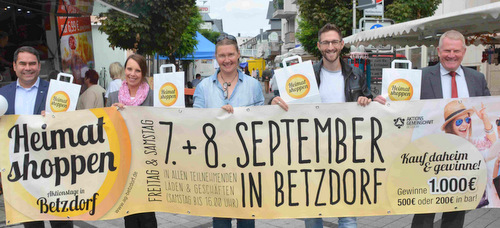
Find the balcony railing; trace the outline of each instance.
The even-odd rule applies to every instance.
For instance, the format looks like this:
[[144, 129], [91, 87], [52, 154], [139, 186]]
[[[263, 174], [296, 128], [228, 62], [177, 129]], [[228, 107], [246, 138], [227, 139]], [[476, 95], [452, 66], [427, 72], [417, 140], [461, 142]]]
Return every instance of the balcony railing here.
[[240, 52], [242, 57], [257, 57], [257, 49], [241, 49]]

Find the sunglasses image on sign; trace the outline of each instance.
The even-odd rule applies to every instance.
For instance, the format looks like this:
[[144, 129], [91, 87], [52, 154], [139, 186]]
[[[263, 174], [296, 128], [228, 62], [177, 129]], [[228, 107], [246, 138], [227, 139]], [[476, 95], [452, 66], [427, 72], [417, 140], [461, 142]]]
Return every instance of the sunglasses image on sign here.
[[[461, 100], [454, 100], [447, 104], [444, 109], [444, 123], [441, 128], [444, 132], [462, 137], [470, 142], [480, 151], [484, 158], [487, 165], [488, 173], [488, 180], [487, 189], [482, 198], [478, 206], [478, 208], [490, 205], [492, 200], [499, 203], [500, 207], [500, 200], [497, 193], [497, 190], [493, 184], [493, 178], [497, 177], [498, 174], [494, 174], [495, 164], [497, 164], [500, 151], [489, 150], [497, 140], [493, 126], [490, 122], [487, 113], [486, 108], [483, 103], [479, 110], [474, 107], [469, 109], [463, 104]], [[474, 114], [481, 120], [484, 130], [484, 134], [473, 137], [472, 134], [472, 119]], [[498, 164], [496, 168], [498, 173]]]

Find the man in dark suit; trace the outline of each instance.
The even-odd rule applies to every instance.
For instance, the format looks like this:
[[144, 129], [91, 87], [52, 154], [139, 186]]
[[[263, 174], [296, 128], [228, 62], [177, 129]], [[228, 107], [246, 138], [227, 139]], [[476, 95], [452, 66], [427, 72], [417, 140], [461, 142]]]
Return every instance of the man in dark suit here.
[[16, 74], [19, 79], [1, 88], [0, 89], [0, 95], [4, 96], [8, 102], [8, 108], [5, 114], [23, 114], [28, 115], [37, 114], [41, 114], [41, 111], [45, 109], [45, 104], [49, 83], [39, 78], [40, 69], [41, 67], [38, 53], [34, 48], [25, 46], [17, 49], [14, 55], [14, 60], [13, 67]]
[[[485, 77], [482, 73], [466, 67], [460, 66], [466, 51], [465, 38], [459, 31], [451, 30], [446, 32], [440, 37], [438, 49], [438, 55], [440, 59], [440, 63], [434, 66], [427, 67], [422, 69], [421, 99], [435, 99], [442, 98], [446, 99], [453, 98], [461, 98], [481, 96], [490, 96]], [[449, 227], [458, 228], [463, 227], [465, 214], [465, 211], [456, 211], [454, 212], [444, 212], [442, 218], [441, 227]], [[411, 228], [424, 227], [433, 227], [434, 213], [428, 214], [418, 214], [414, 215]]]
[[[20, 114], [27, 115], [40, 114], [45, 108], [46, 99], [49, 83], [39, 78], [40, 68], [41, 70], [40, 59], [38, 51], [31, 47], [24, 46], [17, 49], [14, 55], [13, 67], [18, 79], [18, 80], [0, 88], [0, 95], [4, 96], [8, 103], [8, 108], [5, 114]], [[50, 221], [52, 228], [66, 228], [73, 227], [73, 221]], [[25, 228], [37, 228], [44, 227], [43, 221], [38, 221], [34, 222], [24, 223]]]

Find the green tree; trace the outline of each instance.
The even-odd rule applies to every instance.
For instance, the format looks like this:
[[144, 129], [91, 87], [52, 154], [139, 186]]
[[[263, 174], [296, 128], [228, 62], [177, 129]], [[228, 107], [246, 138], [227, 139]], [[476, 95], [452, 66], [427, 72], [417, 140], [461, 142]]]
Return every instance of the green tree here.
[[206, 38], [210, 41], [215, 44], [217, 39], [220, 35], [220, 32], [218, 32], [210, 30], [204, 29], [200, 29], [199, 32]]
[[99, 29], [101, 32], [105, 32], [108, 36], [108, 40], [112, 46], [127, 49], [132, 49], [141, 54], [150, 55], [156, 53], [169, 57], [170, 62], [175, 62], [175, 56], [184, 56], [193, 52], [196, 44], [196, 32], [202, 20], [197, 8], [195, 0], [108, 0], [107, 2], [120, 8], [129, 9], [139, 16], [139, 18], [134, 18], [113, 10], [99, 16], [105, 17]]
[[[317, 35], [320, 28], [328, 22], [332, 22], [341, 28], [343, 38], [352, 34], [352, 0], [320, 0], [316, 1], [306, 0], [296, 0], [301, 12], [300, 16], [299, 27], [299, 31], [296, 36], [299, 41], [304, 47], [306, 51], [318, 57], [321, 55], [316, 45], [318, 40]], [[397, 23], [429, 16], [432, 16], [434, 12], [441, 0], [385, 0], [385, 17], [395, 20]], [[359, 20], [362, 16], [362, 11], [357, 10], [356, 14]]]
[[433, 15], [438, 6], [441, 2], [441, 0], [393, 0], [392, 4], [386, 5], [385, 10], [385, 16], [394, 20], [398, 23], [404, 22], [421, 18], [431, 16]]

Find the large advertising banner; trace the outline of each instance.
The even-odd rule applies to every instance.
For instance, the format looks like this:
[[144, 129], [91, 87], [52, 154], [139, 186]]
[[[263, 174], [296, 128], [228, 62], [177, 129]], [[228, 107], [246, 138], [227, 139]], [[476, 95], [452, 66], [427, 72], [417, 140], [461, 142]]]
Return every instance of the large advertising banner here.
[[[288, 113], [277, 106], [242, 107], [229, 114], [221, 109], [129, 107], [119, 111], [114, 108], [108, 108], [56, 113], [45, 116], [13, 115], [0, 117], [0, 167], [5, 199], [6, 219], [8, 224], [37, 220], [89, 220], [112, 219], [140, 212], [156, 211], [204, 216], [265, 219], [288, 218], [360, 216], [425, 213], [474, 209], [479, 206], [499, 207], [496, 181], [500, 149], [495, 122], [500, 113], [500, 96], [462, 99], [390, 102], [384, 106], [374, 102], [365, 108], [354, 103], [332, 104], [291, 104]], [[484, 129], [486, 123], [494, 123], [494, 129]]]
[[[60, 34], [60, 50], [62, 57], [62, 71], [65, 73], [71, 73], [74, 77], [74, 82], [81, 85], [86, 71], [94, 66], [94, 61], [92, 41], [92, 32], [90, 16], [73, 17], [57, 16], [58, 30], [58, 34]], [[88, 15], [92, 10], [92, 2], [87, 0], [80, 0], [72, 4], [65, 3], [66, 0], [60, 0], [58, 13], [79, 14]]]

